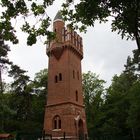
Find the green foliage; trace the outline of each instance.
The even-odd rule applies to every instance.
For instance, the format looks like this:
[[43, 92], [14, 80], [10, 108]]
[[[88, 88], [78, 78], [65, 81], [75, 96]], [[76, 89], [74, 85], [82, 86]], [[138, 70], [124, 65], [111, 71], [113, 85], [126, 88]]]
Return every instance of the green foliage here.
[[13, 95], [12, 97], [10, 107], [11, 105], [12, 109], [16, 111], [16, 115], [14, 116], [18, 119], [16, 120], [27, 120], [30, 116], [31, 109], [30, 111], [31, 101], [32, 96], [31, 94], [32, 90], [29, 86], [28, 88], [28, 84], [30, 80], [28, 76], [24, 74], [27, 72], [23, 70], [18, 66], [16, 65], [12, 65], [11, 68], [11, 70], [9, 72], [9, 76], [13, 77], [14, 79], [14, 80], [11, 84], [11, 92]]
[[11, 68], [11, 70], [9, 70], [9, 76], [13, 77], [14, 78], [14, 82], [12, 82], [11, 87], [12, 87], [14, 92], [18, 94], [22, 94], [26, 88], [26, 86], [30, 80], [29, 81], [29, 76], [25, 75], [26, 71], [22, 70], [19, 66], [15, 65], [12, 65]]
[[102, 133], [109, 135], [112, 135], [113, 137], [120, 136], [124, 137], [129, 135], [129, 133], [126, 126], [126, 119], [128, 115], [127, 110], [128, 112], [129, 106], [129, 102], [126, 98], [128, 95], [128, 91], [131, 86], [132, 85], [128, 81], [128, 79], [126, 75], [125, 74], [121, 74], [119, 77], [115, 76], [114, 76], [112, 84], [109, 88], [106, 95], [106, 100], [104, 105], [102, 109], [106, 111], [104, 112], [105, 118], [105, 120], [103, 124], [102, 125], [102, 130], [101, 128]]
[[34, 114], [32, 115], [35, 121], [36, 120], [38, 122], [40, 122], [40, 124], [43, 124], [44, 120], [44, 115], [46, 100], [47, 90], [48, 74], [48, 70], [46, 69], [44, 69], [39, 72], [35, 74], [35, 79], [34, 77], [33, 85], [32, 85], [34, 89], [35, 93], [35, 97], [34, 95], [32, 102], [33, 100], [32, 105]]
[[3, 132], [4, 130], [6, 120], [7, 121], [12, 118], [10, 117], [13, 116], [15, 113], [15, 111], [11, 109], [9, 105], [9, 101], [11, 97], [11, 94], [7, 93], [8, 94], [0, 94], [0, 132]]
[[[48, 29], [51, 20], [47, 14], [46, 10], [47, 6], [53, 5], [52, 4], [54, 0], [41, 0], [43, 1], [35, 0], [37, 1], [31, 0], [17, 0], [19, 1], [14, 0], [10, 1], [11, 0], [2, 0], [0, 3], [0, 7], [2, 10], [2, 12], [0, 16], [0, 32], [3, 39], [7, 41], [11, 41], [12, 43], [17, 44], [18, 42], [18, 37], [17, 37], [15, 28], [12, 23], [12, 21], [14, 21], [18, 20], [18, 17], [23, 17], [24, 21], [22, 26], [21, 24], [21, 28], [24, 32], [28, 33], [27, 42], [28, 45], [32, 45], [36, 43], [37, 39], [36, 40], [37, 36], [46, 36], [46, 39], [44, 43], [48, 42], [50, 40], [47, 40], [53, 37], [51, 35], [50, 37], [50, 32]], [[29, 16], [30, 18], [31, 16], [32, 20], [36, 21], [32, 26], [32, 24], [29, 20]]]
[[[136, 129], [135, 125], [136, 121], [134, 118], [136, 117], [135, 115], [139, 114], [138, 112], [139, 104], [137, 104], [139, 99], [139, 94], [138, 94], [140, 90], [139, 89], [140, 85], [139, 84], [139, 74], [140, 70], [138, 70], [139, 61], [135, 61], [139, 58], [137, 54], [138, 50], [136, 50], [135, 49], [133, 58], [128, 57], [124, 72], [119, 76], [115, 75], [113, 78], [111, 86], [108, 88], [106, 96], [105, 103], [102, 107], [102, 110], [103, 108], [105, 119], [104, 117], [104, 122], [100, 128], [101, 128], [102, 134], [106, 135], [111, 135], [112, 137], [116, 137], [120, 136], [123, 138], [129, 139], [130, 138], [134, 140], [139, 138], [139, 133], [138, 135], [139, 129], [140, 128]], [[137, 123], [139, 123], [138, 121], [137, 119]], [[137, 108], [136, 110], [134, 109]], [[133, 115], [132, 113], [133, 111]]]
[[0, 132], [3, 131], [4, 123], [4, 119], [9, 119], [9, 117], [13, 112], [8, 105], [8, 97], [10, 96], [6, 95], [5, 97], [4, 93], [7, 91], [5, 91], [6, 83], [3, 82], [2, 76], [3, 72], [7, 70], [8, 69], [8, 65], [10, 65], [13, 63], [11, 62], [10, 61], [7, 56], [9, 51], [10, 51], [9, 46], [5, 44], [4, 40], [1, 35], [1, 31], [0, 33]]
[[112, 80], [112, 83], [109, 88], [105, 91], [103, 85], [104, 81], [103, 80], [99, 80], [97, 76], [94, 74], [90, 72], [83, 74], [83, 83], [84, 97], [86, 112], [89, 137], [90, 139], [94, 139], [101, 140], [99, 139], [118, 140], [116, 139], [125, 140], [136, 140], [140, 138], [140, 121], [139, 123], [140, 111], [140, 78], [139, 55], [138, 50], [134, 50], [133, 53], [133, 57], [128, 57], [127, 62], [125, 66], [125, 69], [119, 76], [115, 75]]
[[140, 62], [139, 64], [140, 60], [140, 52], [139, 54], [138, 50], [134, 50], [133, 53], [133, 58], [128, 57], [127, 60], [127, 64], [125, 66], [125, 71], [123, 72], [128, 73], [130, 73], [134, 75], [133, 79], [137, 79], [138, 82], [140, 79]]
[[83, 76], [82, 74], [83, 78], [82, 82], [83, 84], [84, 100], [86, 112], [87, 120], [87, 125], [90, 138], [91, 137], [95, 135], [99, 134], [97, 129], [95, 128], [97, 127], [99, 118], [101, 118], [102, 117], [100, 113], [100, 107], [101, 107], [103, 103], [103, 99], [104, 89], [103, 84], [105, 83], [104, 81], [99, 79], [97, 75], [89, 71], [88, 73], [84, 73]]
[[1, 32], [0, 34], [0, 94], [2, 94], [4, 92], [3, 85], [4, 84], [2, 80], [2, 72], [7, 69], [7, 66], [11, 64], [13, 63], [11, 62], [10, 62], [7, 56], [9, 51], [10, 51], [9, 46], [5, 44], [4, 40], [1, 35]]
[[[140, 4], [139, 0], [133, 0], [129, 1], [125, 0], [121, 1], [111, 0], [94, 0], [90, 1], [82, 0], [77, 4], [75, 5], [73, 4], [74, 0], [68, 0], [62, 4], [62, 9], [63, 7], [62, 13], [64, 16], [64, 20], [69, 20], [70, 22], [70, 26], [81, 31], [86, 31], [86, 27], [89, 26], [94, 26], [95, 21], [98, 20], [100, 23], [108, 21], [108, 17], [111, 16], [113, 17], [112, 24], [112, 31], [118, 31], [119, 35], [120, 33], [123, 39], [125, 37], [128, 39], [135, 39], [137, 43], [139, 49], [140, 51], [140, 41], [139, 30], [140, 24], [139, 20], [140, 14]], [[23, 17], [24, 21], [22, 26], [21, 24], [21, 29], [28, 34], [27, 40], [27, 44], [31, 46], [37, 42], [37, 37], [40, 36], [45, 36], [46, 38], [47, 39], [43, 42], [45, 43], [49, 43], [55, 36], [53, 32], [50, 32], [48, 28], [49, 28], [51, 20], [47, 14], [47, 7], [53, 4], [54, 0], [41, 0], [43, 1], [35, 0], [37, 1], [31, 0], [17, 0], [19, 1], [14, 0], [10, 1], [11, 0], [1, 0], [0, 5], [1, 10], [2, 8], [2, 12], [0, 16], [0, 32], [4, 40], [13, 42], [15, 44], [19, 43], [18, 42], [18, 37], [17, 37], [15, 28], [12, 24], [11, 22], [15, 20], [19, 17]], [[36, 22], [33, 24], [29, 21], [29, 17], [31, 17]], [[74, 9], [71, 8], [71, 5], [73, 5]]]
[[13, 77], [13, 81], [11, 84], [11, 88], [4, 93], [6, 94], [1, 94], [0, 97], [2, 104], [0, 104], [0, 131], [4, 132], [8, 132], [12, 133], [12, 132], [16, 133], [20, 131], [21, 132], [26, 132], [24, 131], [31, 132], [35, 132], [42, 131], [43, 128], [44, 114], [46, 100], [47, 86], [46, 87], [47, 80], [47, 76], [48, 72], [47, 69], [42, 70], [39, 72], [35, 74], [35, 78], [34, 81], [30, 81], [30, 77], [26, 75], [26, 71], [20, 68], [19, 66], [15, 65], [11, 65], [11, 69], [9, 71], [9, 76]]
[[[129, 1], [125, 0], [121, 1], [111, 0], [93, 0], [89, 1], [85, 0], [81, 0], [78, 4], [74, 5], [74, 0], [68, 0], [62, 4], [62, 9], [63, 7], [62, 13], [64, 16], [64, 20], [69, 20], [70, 22], [70, 26], [81, 31], [86, 31], [86, 27], [89, 26], [94, 26], [95, 21], [98, 20], [100, 23], [108, 21], [108, 17], [111, 16], [113, 17], [112, 24], [112, 31], [118, 31], [119, 35], [120, 33], [123, 39], [125, 37], [128, 39], [135, 39], [137, 43], [139, 49], [140, 51], [140, 38], [139, 34], [140, 30], [139, 31], [140, 24], [139, 20], [140, 14], [140, 4], [139, 0], [133, 0]], [[37, 37], [40, 36], [45, 36], [46, 38], [47, 39], [43, 42], [45, 43], [49, 43], [53, 38], [54, 40], [55, 35], [54, 33], [49, 31], [50, 22], [51, 22], [50, 18], [47, 14], [47, 7], [53, 4], [54, 0], [41, 0], [43, 1], [37, 0], [11, 0], [1, 0], [0, 5], [0, 9], [1, 7], [2, 11], [0, 15], [0, 32], [3, 39], [7, 41], [11, 41], [12, 43], [17, 44], [18, 42], [18, 36], [17, 38], [15, 27], [12, 25], [12, 21], [16, 21], [19, 17], [23, 17], [24, 21], [22, 25], [21, 26], [22, 31], [28, 34], [27, 41], [27, 45], [32, 45], [36, 43], [37, 41]], [[29, 19], [29, 17], [33, 19], [32, 20], [36, 21], [32, 24]], [[72, 4], [73, 10], [71, 7]]]
[[44, 69], [39, 72], [35, 74], [34, 82], [35, 82], [36, 87], [42, 87], [40, 86], [47, 88], [47, 84], [48, 74], [48, 70], [46, 69]]
[[95, 74], [89, 71], [88, 73], [84, 73], [83, 76], [82, 74], [83, 78], [82, 82], [83, 86], [84, 97], [85, 103], [87, 108], [91, 108], [87, 106], [89, 105], [93, 102], [94, 98], [95, 97], [99, 95], [101, 96], [102, 93], [103, 95], [104, 87], [103, 89], [103, 84], [106, 83], [102, 80], [99, 80], [98, 76]]
[[137, 82], [133, 85], [129, 91], [129, 97], [128, 97], [130, 101], [130, 107], [128, 113], [129, 114], [127, 119], [127, 123], [129, 127], [133, 130], [133, 135], [136, 135], [133, 137], [140, 137], [139, 133], [140, 129], [140, 119], [139, 121], [140, 113], [140, 93], [139, 95], [140, 91], [140, 81], [138, 82]]
[[140, 29], [139, 31], [140, 23], [140, 18], [139, 20], [140, 14], [140, 4], [139, 0], [133, 0], [129, 1], [125, 0], [122, 1], [118, 0], [103, 0], [105, 1], [99, 0], [93, 0], [89, 1], [85, 0], [81, 0], [78, 4], [74, 5], [74, 9], [71, 8], [73, 4], [74, 0], [72, 1], [67, 1], [62, 5], [63, 7], [62, 14], [63, 12], [64, 18], [65, 20], [69, 20], [71, 23], [71, 25], [74, 25], [77, 29], [77, 22], [80, 23], [81, 27], [78, 28], [82, 31], [85, 27], [90, 26], [94, 26], [95, 21], [98, 20], [100, 23], [108, 21], [108, 17], [112, 16], [112, 31], [118, 31], [118, 34], [121, 34], [122, 38], [127, 37], [125, 38], [130, 39], [134, 40], [135, 39], [139, 50], [140, 52], [140, 34], [139, 36]]

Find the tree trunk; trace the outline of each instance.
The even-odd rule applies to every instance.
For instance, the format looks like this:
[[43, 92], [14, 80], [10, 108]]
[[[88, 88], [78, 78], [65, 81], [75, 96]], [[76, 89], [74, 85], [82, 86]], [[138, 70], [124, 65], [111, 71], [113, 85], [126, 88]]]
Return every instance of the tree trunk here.
[[136, 28], [135, 35], [135, 37], [138, 49], [139, 54], [140, 52], [140, 39], [138, 26], [138, 22], [139, 22], [137, 17], [135, 28]]
[[0, 64], [0, 103], [2, 108], [1, 109], [2, 115], [1, 113], [0, 120], [0, 129], [3, 130], [4, 121], [3, 118], [3, 100], [2, 96], [3, 90], [2, 77], [2, 69]]
[[0, 65], [0, 94], [4, 93], [3, 92], [3, 88], [2, 79], [2, 69]]
[[136, 13], [135, 26], [135, 33], [134, 33], [137, 45], [139, 53], [140, 53], [140, 38], [139, 33], [140, 35], [139, 30], [139, 7], [140, 3], [139, 5], [139, 0], [136, 0], [137, 5], [136, 8]]
[[133, 127], [132, 129], [132, 134], [133, 140], [135, 140], [135, 133]]
[[140, 53], [140, 39], [137, 35], [136, 37], [136, 41], [139, 53]]

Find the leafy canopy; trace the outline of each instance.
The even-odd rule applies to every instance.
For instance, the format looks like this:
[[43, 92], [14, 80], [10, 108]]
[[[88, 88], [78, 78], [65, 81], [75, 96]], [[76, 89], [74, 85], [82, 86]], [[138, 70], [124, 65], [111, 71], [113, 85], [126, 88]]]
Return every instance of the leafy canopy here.
[[[80, 30], [81, 31], [85, 31], [87, 26], [94, 26], [95, 21], [104, 22], [108, 21], [108, 17], [112, 16], [112, 31], [118, 31], [122, 38], [126, 37], [128, 39], [136, 40], [137, 46], [140, 51], [140, 1], [138, 0], [110, 0], [80, 0], [78, 4], [74, 4], [78, 0], [68, 0], [63, 2], [62, 7], [62, 15], [64, 16], [64, 20], [70, 21], [69, 26]], [[27, 41], [27, 45], [32, 45], [36, 43], [38, 36], [44, 36], [45, 38], [44, 44], [50, 41], [55, 38], [55, 33], [51, 32], [48, 28], [49, 28], [51, 19], [47, 14], [47, 8], [52, 5], [55, 0], [17, 0], [1, 0], [0, 5], [0, 9], [2, 9], [0, 15], [0, 30], [1, 36], [4, 40], [13, 42], [15, 44], [19, 42], [16, 32], [15, 27], [12, 23], [12, 21], [17, 21], [18, 17], [22, 17], [23, 21], [21, 28], [22, 31], [28, 34]]]
[[[100, 22], [104, 22], [108, 21], [108, 17], [112, 16], [112, 31], [118, 31], [118, 35], [119, 33], [122, 37], [122, 38], [126, 37], [128, 39], [136, 40], [139, 50], [140, 52], [140, 1], [138, 0], [80, 0], [80, 2], [79, 3], [74, 5], [74, 10], [72, 6], [75, 1], [73, 0], [68, 0], [63, 4], [63, 8], [62, 12], [65, 17], [66, 18], [63, 19], [68, 20], [71, 22], [71, 26], [75, 26], [73, 27], [78, 28], [82, 31], [85, 30], [87, 26], [94, 26], [95, 21], [97, 20]], [[81, 25], [80, 29], [77, 24], [78, 23], [82, 24]]]
[[[10, 41], [15, 44], [19, 43], [18, 42], [18, 39], [16, 33], [15, 27], [12, 23], [12, 21], [14, 21], [18, 20], [18, 17], [21, 17], [24, 21], [20, 29], [28, 34], [27, 40], [27, 44], [29, 45], [32, 45], [36, 43], [37, 39], [37, 36], [46, 36], [46, 41], [54, 37], [54, 33], [49, 31], [48, 28], [50, 24], [50, 19], [46, 12], [47, 6], [53, 5], [52, 4], [54, 0], [41, 0], [43, 1], [35, 0], [37, 1], [31, 0], [8, 0], [1, 0], [0, 5], [0, 9], [2, 9], [2, 11], [0, 14], [0, 30], [1, 36], [4, 40], [9, 41]], [[33, 23], [30, 22], [32, 21]]]

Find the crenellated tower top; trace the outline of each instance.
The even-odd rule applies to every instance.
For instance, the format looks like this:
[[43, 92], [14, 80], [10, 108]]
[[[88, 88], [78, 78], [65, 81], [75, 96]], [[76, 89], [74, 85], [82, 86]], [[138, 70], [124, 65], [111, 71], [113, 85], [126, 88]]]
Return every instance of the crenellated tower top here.
[[[68, 27], [65, 27], [65, 23], [63, 19], [60, 11], [59, 10], [55, 17], [53, 23], [53, 30], [56, 34], [56, 38], [52, 41], [51, 40], [50, 45], [47, 49], [47, 54], [48, 56], [52, 54], [54, 54], [58, 56], [57, 58], [60, 58], [61, 54], [59, 52], [63, 52], [59, 50], [62, 50], [69, 48], [72, 51], [76, 53], [80, 58], [81, 60], [83, 57], [83, 47], [82, 38], [77, 33], [77, 32], [71, 29], [67, 26]], [[57, 52], [58, 49], [59, 51]]]

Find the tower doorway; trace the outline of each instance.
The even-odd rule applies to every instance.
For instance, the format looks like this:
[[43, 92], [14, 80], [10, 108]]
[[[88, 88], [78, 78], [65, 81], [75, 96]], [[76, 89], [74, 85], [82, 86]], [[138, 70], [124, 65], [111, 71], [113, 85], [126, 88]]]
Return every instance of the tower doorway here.
[[81, 118], [78, 123], [78, 132], [79, 140], [84, 140], [84, 131], [83, 122]]

